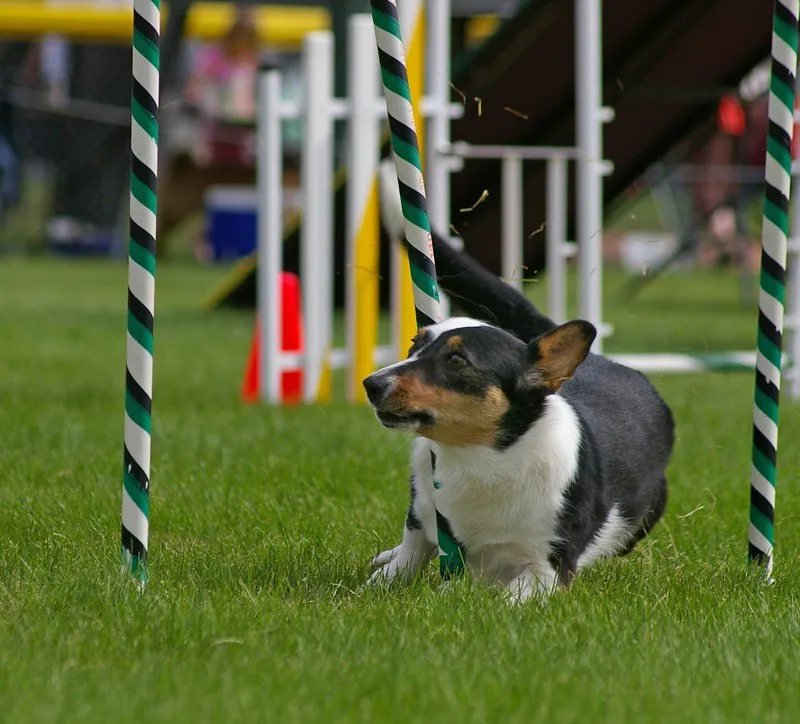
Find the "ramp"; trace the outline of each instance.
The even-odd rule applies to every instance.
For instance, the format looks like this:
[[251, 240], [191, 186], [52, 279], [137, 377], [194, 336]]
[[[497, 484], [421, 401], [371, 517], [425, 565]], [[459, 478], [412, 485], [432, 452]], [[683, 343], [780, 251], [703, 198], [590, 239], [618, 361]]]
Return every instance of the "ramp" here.
[[[615, 110], [615, 119], [604, 128], [605, 157], [614, 163], [614, 170], [604, 183], [606, 212], [611, 211], [625, 189], [678, 142], [714, 117], [720, 95], [735, 90], [741, 78], [770, 52], [772, 5], [744, 0], [603, 0], [604, 103]], [[574, 52], [574, 3], [563, 0], [532, 0], [476, 50], [453, 61], [453, 84], [466, 96], [469, 113], [453, 123], [452, 139], [478, 144], [519, 145], [575, 145]], [[497, 273], [500, 268], [500, 167], [497, 162], [467, 161], [463, 171], [452, 176], [452, 219], [472, 256]], [[524, 229], [537, 230], [545, 217], [544, 164], [526, 166]], [[221, 302], [249, 306], [255, 305], [254, 262], [245, 260], [241, 268], [210, 301], [211, 307]], [[525, 263], [534, 270], [543, 264], [543, 235], [526, 238]], [[343, 223], [337, 218], [337, 298], [342, 299]], [[297, 233], [287, 238], [286, 260], [297, 260]], [[471, 205], [488, 189], [489, 197], [468, 215], [458, 211]], [[337, 189], [337, 213], [343, 206], [340, 196], [344, 191], [344, 182]], [[570, 183], [570, 208], [574, 208], [574, 191]]]

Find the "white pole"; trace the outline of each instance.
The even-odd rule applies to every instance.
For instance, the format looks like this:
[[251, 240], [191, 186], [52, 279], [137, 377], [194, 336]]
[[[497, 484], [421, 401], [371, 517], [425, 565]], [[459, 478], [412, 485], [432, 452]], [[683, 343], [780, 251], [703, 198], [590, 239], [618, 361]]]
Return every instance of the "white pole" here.
[[276, 404], [281, 402], [281, 331], [282, 301], [280, 291], [280, 275], [282, 271], [283, 201], [282, 197], [283, 173], [280, 107], [281, 95], [281, 76], [278, 70], [270, 70], [259, 74], [257, 145], [258, 229], [257, 302], [261, 344], [260, 367], [260, 385], [262, 398], [267, 402]]
[[[575, 24], [576, 50], [576, 94], [578, 162], [577, 160], [577, 238], [579, 253], [579, 316], [593, 324], [602, 332], [602, 236], [603, 226], [602, 205], [603, 201], [602, 178], [602, 128], [603, 122], [601, 110], [602, 67], [601, 22], [601, 0], [577, 0]], [[602, 352], [602, 333], [598, 333], [592, 350], [598, 353]]]
[[450, 0], [435, 0], [428, 3], [428, 94], [432, 101], [430, 110], [426, 176], [426, 189], [429, 208], [429, 216], [434, 229], [441, 234], [447, 234], [450, 226], [449, 216], [450, 204], [450, 182], [447, 158], [440, 153], [440, 149], [448, 147], [450, 143], [450, 119], [449, 114], [450, 92], [450, 47], [451, 43], [450, 22]]
[[[429, 0], [427, 7], [428, 94], [432, 101], [431, 113], [428, 124], [428, 140], [426, 158], [426, 190], [432, 229], [447, 237], [450, 227], [450, 171], [448, 167], [449, 160], [439, 152], [449, 145], [451, 128], [449, 112], [451, 67], [451, 0]], [[449, 299], [440, 291], [442, 319], [450, 317]]]
[[524, 275], [523, 264], [523, 190], [522, 159], [510, 153], [502, 158], [502, 224], [501, 273], [503, 278], [514, 287], [521, 290]]
[[[373, 22], [369, 15], [358, 14], [350, 17], [348, 29], [348, 90], [350, 105], [348, 132], [348, 186], [346, 214], [347, 261], [346, 266], [346, 345], [348, 352], [348, 368], [352, 369], [357, 363], [356, 345], [358, 329], [356, 277], [358, 273], [356, 265], [359, 235], [376, 175], [379, 161], [380, 125], [374, 110], [380, 83]], [[347, 395], [349, 400], [355, 400], [357, 395], [355, 374], [349, 373]]]
[[408, 54], [408, 47], [411, 42], [414, 27], [419, 11], [420, 6], [425, 0], [404, 0], [403, 2], [395, 3], [397, 6], [398, 16], [400, 23], [405, 53]]
[[567, 159], [555, 157], [547, 160], [546, 181], [546, 224], [545, 229], [548, 296], [548, 314], [556, 323], [564, 323], [566, 319], [566, 288], [567, 284], [565, 254], [567, 219]]
[[328, 31], [316, 31], [305, 36], [303, 47], [304, 118], [305, 122], [301, 162], [301, 178], [303, 201], [303, 218], [301, 230], [301, 269], [303, 288], [303, 311], [305, 320], [304, 401], [311, 402], [317, 401], [325, 362], [331, 346], [333, 302], [333, 226], [332, 222], [333, 122], [331, 115], [331, 103], [333, 95], [333, 35]]

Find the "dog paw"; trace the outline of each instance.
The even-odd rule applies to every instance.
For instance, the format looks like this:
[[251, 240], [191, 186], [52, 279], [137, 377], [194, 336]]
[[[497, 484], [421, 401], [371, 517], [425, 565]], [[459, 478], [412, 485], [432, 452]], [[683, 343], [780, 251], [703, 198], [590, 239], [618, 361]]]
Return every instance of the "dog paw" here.
[[371, 562], [371, 567], [374, 569], [383, 567], [392, 561], [400, 552], [401, 547], [400, 545], [395, 548], [384, 551], [377, 555]]
[[532, 600], [542, 602], [546, 601], [555, 590], [555, 577], [548, 575], [538, 575], [530, 571], [525, 571], [506, 585], [503, 592], [505, 602], [512, 606], [520, 605]]
[[413, 578], [420, 568], [420, 563], [413, 555], [409, 555], [403, 550], [401, 545], [391, 550], [383, 552], [372, 561], [374, 570], [367, 581], [368, 586], [388, 585], [396, 581], [408, 581]]

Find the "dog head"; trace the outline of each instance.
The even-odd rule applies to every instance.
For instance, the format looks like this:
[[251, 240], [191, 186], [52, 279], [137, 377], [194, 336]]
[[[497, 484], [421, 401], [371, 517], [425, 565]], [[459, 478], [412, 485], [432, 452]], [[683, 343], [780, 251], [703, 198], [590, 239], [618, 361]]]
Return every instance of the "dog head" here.
[[537, 419], [547, 395], [557, 392], [587, 356], [596, 334], [595, 328], [587, 322], [573, 321], [556, 328], [526, 344], [503, 330], [472, 319], [455, 318], [420, 330], [406, 360], [382, 369], [366, 378], [363, 383], [378, 420], [387, 428], [413, 430], [419, 435], [449, 446], [507, 446]]

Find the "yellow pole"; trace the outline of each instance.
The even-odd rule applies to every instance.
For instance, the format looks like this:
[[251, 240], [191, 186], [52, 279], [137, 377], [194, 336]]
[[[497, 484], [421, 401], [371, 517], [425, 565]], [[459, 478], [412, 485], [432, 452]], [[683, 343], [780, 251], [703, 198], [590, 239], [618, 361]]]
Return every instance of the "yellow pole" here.
[[355, 344], [350, 393], [350, 399], [360, 403], [367, 402], [366, 394], [361, 381], [375, 370], [375, 362], [374, 353], [378, 343], [379, 309], [379, 212], [378, 179], [374, 177], [370, 186], [367, 202], [356, 242], [353, 273], [355, 286]]
[[319, 384], [317, 389], [316, 402], [321, 405], [330, 404], [332, 400], [332, 368], [330, 358], [330, 349], [323, 363], [322, 368], [320, 373]]

